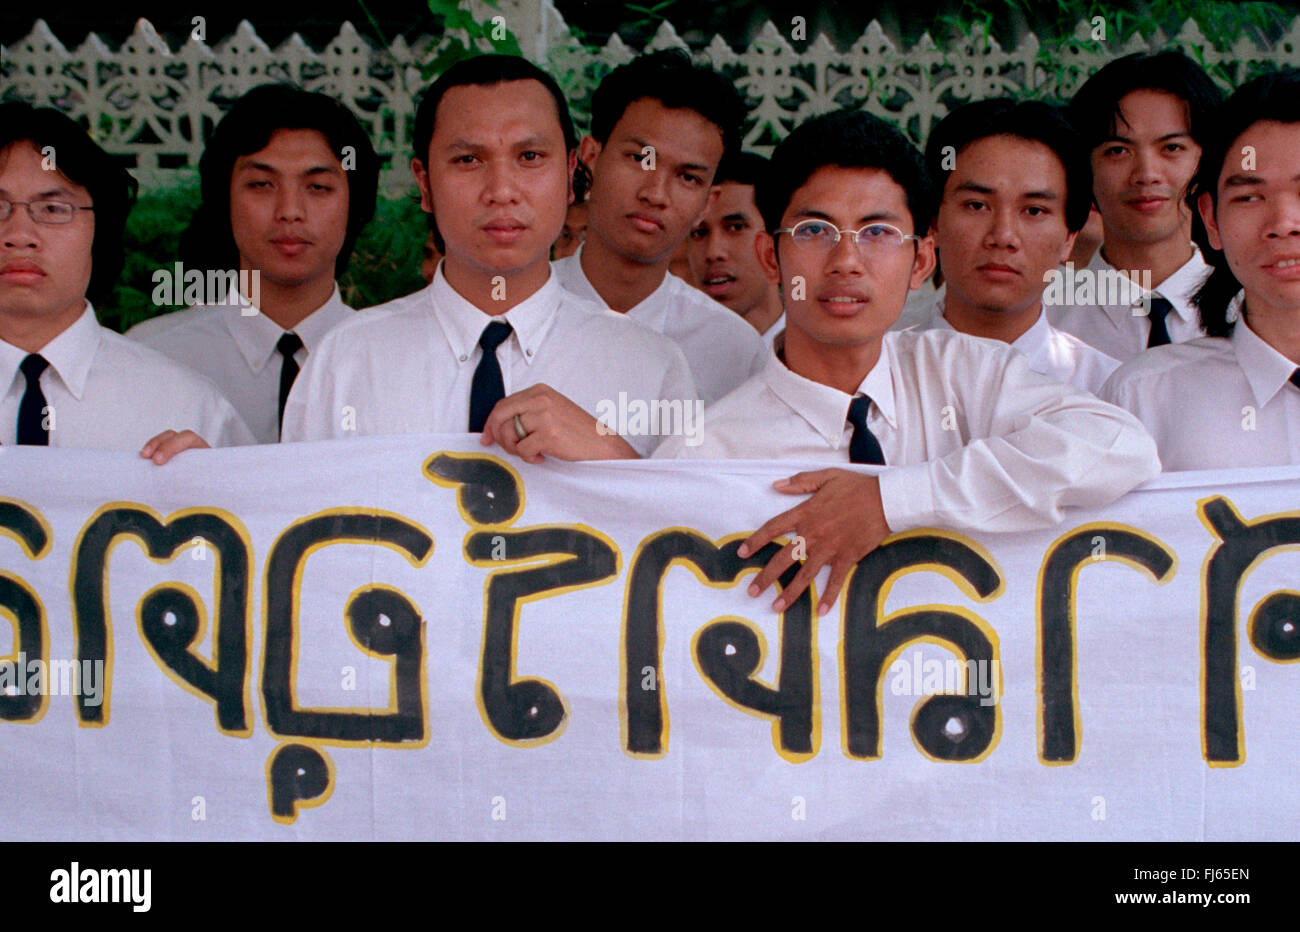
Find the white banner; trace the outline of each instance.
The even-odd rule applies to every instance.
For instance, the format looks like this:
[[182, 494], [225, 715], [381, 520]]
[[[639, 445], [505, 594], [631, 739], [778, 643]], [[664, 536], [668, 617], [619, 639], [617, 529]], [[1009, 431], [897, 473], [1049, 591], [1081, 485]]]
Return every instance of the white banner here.
[[1293, 839], [1300, 837], [1298, 679], [1300, 652], [1300, 468], [1167, 476], [1099, 513], [1074, 513], [1062, 528], [1031, 534], [969, 536], [938, 530], [896, 536], [858, 565], [832, 612], [818, 620], [807, 597], [779, 616], [744, 591], [768, 553], [740, 561], [734, 550], [747, 533], [796, 501], [769, 488], [799, 464], [699, 461], [525, 465], [464, 435], [373, 439], [188, 453], [162, 469], [127, 454], [0, 447], [0, 719], [0, 836], [6, 840], [227, 839]]

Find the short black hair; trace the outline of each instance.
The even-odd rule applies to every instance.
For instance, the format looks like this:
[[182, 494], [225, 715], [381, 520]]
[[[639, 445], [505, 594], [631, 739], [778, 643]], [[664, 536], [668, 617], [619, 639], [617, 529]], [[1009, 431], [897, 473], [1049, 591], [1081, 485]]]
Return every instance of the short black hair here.
[[591, 109], [591, 134], [603, 147], [628, 107], [638, 99], [656, 100], [666, 108], [692, 110], [717, 127], [722, 135], [724, 154], [738, 150], [747, 109], [745, 102], [730, 80], [707, 66], [695, 64], [687, 53], [680, 49], [668, 49], [643, 55], [615, 69], [605, 76], [593, 95]]
[[775, 149], [768, 174], [756, 189], [756, 202], [769, 233], [780, 228], [781, 220], [793, 194], [819, 169], [826, 166], [874, 168], [884, 171], [903, 189], [915, 232], [923, 237], [929, 230], [932, 207], [931, 186], [922, 155], [903, 133], [887, 121], [861, 110], [842, 109], [810, 119], [791, 132]]
[[958, 156], [966, 147], [984, 138], [995, 136], [1009, 136], [1043, 144], [1053, 152], [1064, 169], [1067, 187], [1064, 211], [1067, 229], [1072, 233], [1082, 229], [1088, 218], [1092, 202], [1092, 179], [1090, 159], [1080, 137], [1059, 108], [1041, 101], [1017, 101], [1011, 98], [999, 98], [975, 102], [956, 108], [932, 129], [926, 148], [926, 164], [934, 189], [933, 213], [937, 215], [951, 170], [944, 166], [950, 163], [947, 156]]
[[[1203, 146], [1197, 173], [1191, 183], [1187, 199], [1193, 210], [1200, 195], [1209, 194], [1217, 211], [1218, 200], [1217, 181], [1228, 158], [1239, 158], [1240, 153], [1233, 151], [1233, 143], [1256, 122], [1300, 123], [1300, 69], [1285, 69], [1258, 77], [1241, 86], [1219, 109], [1209, 137]], [[1227, 319], [1227, 308], [1242, 287], [1230, 269], [1224, 252], [1210, 249], [1206, 257], [1213, 269], [1191, 302], [1198, 308], [1201, 324], [1209, 336], [1230, 336], [1236, 323]]]
[[[529, 60], [519, 56], [492, 53], [461, 60], [442, 73], [423, 95], [416, 112], [413, 134], [414, 155], [427, 169], [429, 147], [433, 135], [437, 108], [443, 96], [452, 88], [464, 86], [489, 86], [521, 80], [535, 80], [542, 84], [553, 98], [567, 153], [577, 148], [577, 138], [566, 98], [554, 78]], [[445, 254], [445, 244], [434, 222], [431, 226], [436, 247]], [[577, 179], [574, 186], [585, 192], [587, 185], [583, 179]], [[580, 163], [577, 172], [585, 171]]]
[[729, 182], [757, 187], [769, 170], [770, 160], [756, 153], [745, 151], [738, 151], [724, 156], [715, 175], [714, 185]]
[[358, 237], [375, 212], [379, 170], [379, 161], [369, 137], [353, 113], [344, 104], [325, 94], [309, 92], [288, 83], [258, 85], [239, 98], [216, 126], [201, 156], [199, 167], [202, 200], [181, 240], [181, 255], [185, 265], [208, 270], [238, 269], [239, 257], [230, 217], [230, 181], [237, 158], [263, 150], [277, 130], [312, 129], [321, 133], [340, 163], [349, 147], [356, 164], [345, 171], [349, 200], [346, 236], [335, 263], [335, 276], [343, 274]]
[[65, 114], [55, 109], [34, 107], [25, 102], [0, 103], [0, 153], [26, 140], [40, 152], [49, 147], [53, 150], [53, 166], [71, 181], [87, 189], [93, 203], [94, 231], [91, 260], [93, 268], [85, 296], [93, 302], [105, 301], [110, 297], [123, 268], [125, 256], [124, 236], [127, 218], [134, 203], [138, 189], [138, 183], [121, 164], [91, 139], [86, 130]]
[[1078, 90], [1068, 105], [1068, 118], [1081, 136], [1089, 153], [1114, 134], [1124, 118], [1119, 105], [1122, 98], [1133, 91], [1144, 90], [1164, 91], [1184, 101], [1188, 107], [1190, 132], [1194, 141], [1203, 146], [1214, 110], [1222, 100], [1222, 92], [1200, 65], [1181, 51], [1169, 50], [1157, 53], [1134, 53], [1109, 62], [1090, 77]]

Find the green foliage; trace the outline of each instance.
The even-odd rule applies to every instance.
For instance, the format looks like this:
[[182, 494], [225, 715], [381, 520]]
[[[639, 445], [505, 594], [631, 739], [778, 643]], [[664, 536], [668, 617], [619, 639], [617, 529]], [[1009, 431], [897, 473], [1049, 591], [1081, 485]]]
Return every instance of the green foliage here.
[[196, 174], [169, 187], [142, 191], [127, 221], [125, 241], [126, 252], [124, 269], [110, 303], [95, 308], [102, 324], [120, 332], [138, 323], [179, 306], [158, 307], [152, 302], [154, 272], [159, 269], [171, 269], [178, 258], [180, 239], [200, 198], [198, 178]]
[[[523, 55], [518, 41], [513, 32], [508, 29], [503, 30], [491, 21], [479, 22], [465, 6], [465, 0], [427, 0], [430, 12], [440, 24], [447, 39], [447, 45], [434, 59], [422, 66], [422, 75], [426, 80], [440, 74], [462, 59], [473, 57], [485, 51], [481, 46], [485, 42], [496, 52], [507, 54]], [[461, 39], [458, 33], [468, 36], [468, 44]], [[489, 6], [496, 7], [495, 0], [486, 0]]]
[[349, 306], [359, 309], [386, 302], [424, 287], [420, 274], [421, 250], [428, 232], [425, 216], [413, 196], [391, 200], [380, 197], [375, 216], [359, 238], [346, 271], [339, 281], [342, 298]]
[[[180, 305], [158, 306], [151, 300], [155, 287], [152, 277], [157, 269], [171, 270], [178, 259], [180, 239], [199, 200], [199, 185], [196, 176], [170, 187], [143, 191], [127, 223], [125, 268], [111, 301], [95, 308], [103, 325], [122, 332], [139, 322], [181, 307]], [[343, 301], [358, 309], [382, 303], [424, 287], [419, 273], [422, 246], [428, 233], [424, 216], [414, 198], [385, 199], [380, 197], [374, 218], [359, 238], [348, 267], [339, 282]]]

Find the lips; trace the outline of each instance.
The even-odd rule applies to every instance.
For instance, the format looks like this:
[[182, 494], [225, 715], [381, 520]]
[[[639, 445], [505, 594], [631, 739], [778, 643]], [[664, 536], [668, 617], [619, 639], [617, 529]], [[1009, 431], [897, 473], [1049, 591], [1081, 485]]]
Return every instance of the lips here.
[[0, 265], [0, 280], [8, 284], [21, 285], [35, 284], [45, 279], [47, 275], [38, 264], [29, 260], [15, 259]]
[[271, 239], [272, 245], [285, 256], [291, 257], [299, 255], [308, 249], [312, 244], [311, 240], [297, 236], [290, 235], [288, 236], [278, 236]]
[[496, 243], [508, 245], [514, 243], [526, 233], [529, 227], [521, 221], [512, 217], [493, 218], [480, 226], [481, 230]]
[[846, 291], [829, 291], [817, 296], [818, 305], [829, 315], [835, 317], [850, 317], [864, 310], [869, 302], [869, 298], [860, 292]]
[[647, 233], [654, 233], [662, 231], [664, 228], [662, 223], [656, 218], [643, 214], [629, 214], [628, 218], [631, 223], [637, 230]]
[[1266, 264], [1260, 267], [1271, 277], [1283, 281], [1289, 282], [1300, 281], [1300, 256], [1291, 255], [1273, 258]]
[[701, 283], [704, 291], [711, 296], [716, 297], [729, 293], [738, 278], [725, 272], [714, 271], [704, 278]]
[[1170, 198], [1161, 196], [1144, 196], [1126, 200], [1126, 204], [1130, 207], [1140, 212], [1147, 213], [1151, 213], [1160, 210], [1169, 202]]
[[1021, 273], [1016, 269], [1008, 265], [997, 263], [988, 263], [978, 267], [975, 269], [985, 277], [997, 281], [1010, 280], [1016, 278], [1021, 277]]

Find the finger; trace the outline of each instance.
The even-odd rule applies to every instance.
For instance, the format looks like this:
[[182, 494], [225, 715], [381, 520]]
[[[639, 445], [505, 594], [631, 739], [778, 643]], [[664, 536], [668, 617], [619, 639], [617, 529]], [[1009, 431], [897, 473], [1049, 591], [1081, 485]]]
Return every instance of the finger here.
[[517, 454], [528, 463], [535, 464], [544, 462], [547, 444], [541, 432], [535, 431], [529, 433], [525, 439], [517, 443]]
[[748, 593], [752, 598], [761, 595], [774, 582], [795, 562], [793, 543], [784, 547], [774, 555], [760, 571], [754, 581], [748, 588]]
[[806, 558], [803, 565], [793, 578], [789, 585], [784, 586], [779, 597], [775, 600], [772, 606], [774, 611], [783, 611], [803, 594], [809, 587], [824, 564], [826, 560], [810, 557]]
[[856, 566], [856, 562], [846, 561], [839, 561], [831, 564], [831, 570], [826, 589], [819, 604], [817, 613], [819, 617], [828, 613], [838, 599], [842, 586], [850, 571]]
[[176, 432], [172, 430], [167, 430], [158, 434], [146, 441], [140, 452], [141, 457], [146, 458], [151, 458], [162, 442], [170, 437], [175, 435]]
[[818, 470], [801, 472], [787, 478], [781, 479], [773, 483], [774, 488], [785, 494], [806, 494], [815, 492], [835, 474], [836, 470]]
[[177, 433], [172, 431], [170, 436], [161, 441], [157, 448], [150, 457], [155, 464], [162, 465], [171, 460], [176, 454], [201, 445], [206, 445], [199, 436], [192, 431], [188, 430]]
[[517, 445], [519, 441], [514, 428], [513, 417], [518, 411], [517, 403], [509, 399], [501, 399], [495, 406], [485, 422], [484, 433], [490, 432], [495, 442], [499, 444], [508, 454], [517, 454]]
[[749, 536], [740, 546], [737, 551], [737, 555], [743, 560], [759, 550], [776, 537], [789, 533], [794, 533], [802, 512], [802, 506], [797, 506], [773, 517]]

